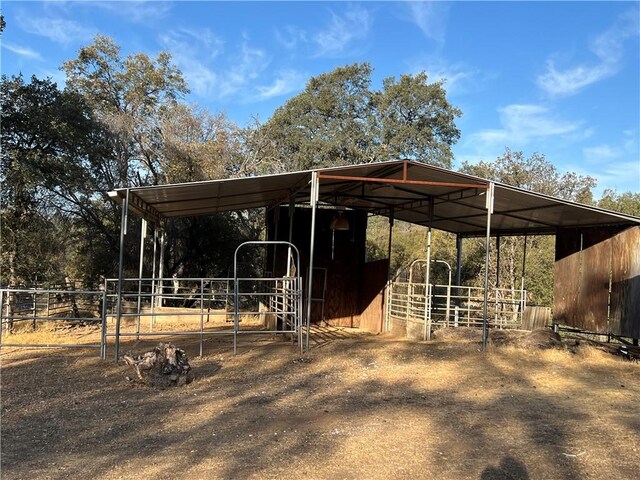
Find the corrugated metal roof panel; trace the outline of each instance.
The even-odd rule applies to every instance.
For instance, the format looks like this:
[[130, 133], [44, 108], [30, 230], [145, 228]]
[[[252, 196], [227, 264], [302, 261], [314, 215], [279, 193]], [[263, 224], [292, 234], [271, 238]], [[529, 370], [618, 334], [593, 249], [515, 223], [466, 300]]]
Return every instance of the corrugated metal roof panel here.
[[[430, 201], [433, 200], [433, 217], [431, 223], [434, 228], [465, 235], [483, 235], [486, 230], [486, 191], [490, 181], [412, 161], [394, 161], [316, 170], [320, 176], [320, 201], [333, 205], [364, 210], [388, 216], [393, 212], [396, 219], [424, 225], [429, 223], [431, 211]], [[274, 206], [294, 198], [297, 203], [309, 202], [311, 170], [273, 175], [156, 186], [130, 188], [129, 192], [133, 199], [131, 208], [143, 215], [152, 210], [165, 218], [202, 215], [220, 212]], [[491, 221], [492, 234], [552, 233], [562, 227], [587, 227], [609, 225], [640, 225], [639, 218], [591, 207], [501, 184], [495, 184], [494, 211]], [[125, 196], [126, 189], [116, 190], [119, 201]]]

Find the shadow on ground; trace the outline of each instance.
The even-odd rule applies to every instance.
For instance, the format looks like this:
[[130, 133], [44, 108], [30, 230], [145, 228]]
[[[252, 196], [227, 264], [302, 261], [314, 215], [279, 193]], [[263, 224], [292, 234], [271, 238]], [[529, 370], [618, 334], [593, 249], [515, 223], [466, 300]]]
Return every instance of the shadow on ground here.
[[[415, 343], [328, 329], [315, 335], [313, 351], [301, 359], [296, 347], [285, 341], [244, 340], [236, 357], [225, 340], [209, 340], [204, 358], [194, 358], [198, 342], [186, 338], [177, 343], [189, 353], [197, 379], [187, 387], [159, 390], [124, 380], [132, 372], [127, 367], [97, 360], [94, 351], [2, 352], [2, 479], [132, 478], [151, 475], [198, 478], [395, 478], [556, 479], [607, 478], [614, 469], [618, 478], [634, 478], [640, 438], [637, 407], [640, 394], [638, 366], [597, 355], [573, 356], [564, 352], [524, 352], [513, 348], [481, 353], [475, 343]], [[146, 344], [124, 345], [144, 350]]]

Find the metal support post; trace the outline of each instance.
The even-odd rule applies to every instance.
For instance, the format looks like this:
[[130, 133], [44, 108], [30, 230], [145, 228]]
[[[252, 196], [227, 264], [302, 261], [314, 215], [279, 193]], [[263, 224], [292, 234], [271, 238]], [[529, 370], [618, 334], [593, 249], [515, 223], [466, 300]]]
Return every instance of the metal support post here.
[[388, 247], [387, 251], [388, 269], [388, 277], [385, 291], [386, 293], [384, 303], [382, 306], [381, 321], [384, 313], [384, 326], [381, 325], [381, 331], [391, 331], [390, 318], [390, 301], [392, 281], [392, 276], [393, 274], [391, 266], [392, 242], [393, 237], [394, 215], [393, 206], [390, 211], [389, 222]]
[[525, 279], [526, 265], [527, 243], [527, 236], [525, 233], [524, 237], [523, 254], [522, 265], [521, 288], [521, 319], [521, 321], [524, 315], [524, 310], [526, 301], [526, 297], [524, 293], [525, 287]]
[[167, 223], [166, 220], [161, 223], [160, 228], [160, 245], [159, 264], [158, 268], [159, 288], [159, 295], [157, 298], [157, 307], [162, 307], [163, 302], [164, 286], [164, 265], [166, 237]]
[[495, 287], [496, 285], [496, 289], [500, 288], [500, 250], [501, 238], [498, 234], [498, 236], [496, 236], [496, 282]]
[[[462, 258], [463, 238], [461, 234], [457, 234], [456, 239], [456, 273], [455, 286], [461, 286], [462, 262]], [[456, 291], [456, 297], [460, 297], [461, 294], [459, 287]], [[459, 306], [459, 298], [458, 298], [456, 302]]]
[[494, 206], [494, 192], [495, 184], [491, 181], [486, 192], [486, 198], [487, 220], [485, 246], [485, 269], [484, 290], [483, 313], [483, 323], [482, 346], [483, 351], [486, 350], [488, 331], [488, 309], [489, 277], [490, 255], [490, 249], [491, 245], [490, 241], [491, 229], [491, 218]]
[[424, 325], [423, 340], [430, 340], [431, 334], [431, 309], [430, 286], [431, 243], [431, 227], [429, 224], [427, 231], [427, 244], [426, 265], [425, 288], [425, 295], [424, 306], [425, 310], [424, 315]]
[[311, 178], [311, 192], [310, 196], [311, 216], [310, 248], [309, 253], [308, 282], [307, 303], [306, 328], [305, 351], [309, 350], [312, 301], [313, 269], [314, 258], [315, 238], [316, 214], [319, 191], [318, 173], [313, 170]]
[[158, 230], [158, 223], [157, 220], [154, 224], [153, 235], [153, 249], [152, 272], [151, 295], [150, 300], [151, 314], [150, 324], [150, 328], [153, 328], [154, 321], [155, 315], [156, 293], [156, 289], [157, 285], [156, 280], [156, 258], [157, 252]]
[[106, 349], [107, 327], [107, 323], [106, 319], [107, 313], [107, 302], [108, 298], [107, 293], [107, 280], [105, 277], [103, 285], [102, 299], [101, 320], [101, 360], [106, 360]]
[[136, 334], [136, 340], [139, 340], [140, 327], [141, 321], [141, 305], [142, 285], [142, 281], [144, 258], [144, 246], [147, 230], [147, 221], [143, 218], [141, 222], [140, 250], [139, 255], [139, 265], [138, 286], [137, 307]]
[[125, 238], [127, 234], [128, 211], [129, 197], [129, 189], [127, 189], [123, 200], [121, 217], [119, 263], [116, 302], [116, 317], [114, 354], [115, 356], [115, 362], [117, 363], [119, 359], [120, 339], [120, 334], [122, 298], [122, 293], [124, 269], [124, 248]]
[[200, 281], [200, 345], [199, 356], [202, 357], [203, 355], [204, 330], [204, 279], [201, 278]]

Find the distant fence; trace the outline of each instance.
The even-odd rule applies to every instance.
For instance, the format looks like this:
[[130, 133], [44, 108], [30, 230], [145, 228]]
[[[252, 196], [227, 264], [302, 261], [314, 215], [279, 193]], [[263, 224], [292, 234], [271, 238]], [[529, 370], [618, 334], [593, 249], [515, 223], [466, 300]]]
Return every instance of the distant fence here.
[[78, 348], [98, 348], [103, 356], [105, 347], [103, 342], [84, 344], [76, 344], [36, 343], [24, 344], [7, 341], [9, 333], [15, 330], [36, 329], [39, 323], [65, 322], [65, 324], [85, 325], [94, 324], [105, 328], [105, 318], [103, 312], [106, 300], [106, 291], [47, 289], [24, 288], [9, 288], [0, 290], [0, 347], [55, 347]]

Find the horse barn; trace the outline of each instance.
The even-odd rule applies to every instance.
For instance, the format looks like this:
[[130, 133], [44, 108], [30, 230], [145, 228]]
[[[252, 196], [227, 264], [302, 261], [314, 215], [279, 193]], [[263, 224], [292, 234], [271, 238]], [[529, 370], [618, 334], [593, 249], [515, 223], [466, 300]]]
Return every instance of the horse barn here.
[[[242, 178], [120, 189], [109, 194], [122, 208], [119, 278], [106, 279], [101, 292], [94, 292], [101, 306], [102, 340], [99, 346], [102, 358], [106, 358], [108, 345], [113, 344], [117, 360], [122, 337], [200, 335], [200, 354], [211, 335], [228, 335], [235, 351], [245, 335], [284, 334], [295, 342], [302, 353], [308, 348], [314, 324], [355, 327], [375, 333], [385, 332], [418, 340], [428, 340], [434, 327], [476, 326], [483, 329], [483, 344], [489, 328], [532, 328], [524, 287], [514, 292], [489, 287], [489, 254], [491, 237], [556, 235], [553, 323], [589, 332], [637, 341], [640, 336], [640, 218], [579, 204], [412, 161], [387, 162]], [[164, 228], [173, 218], [266, 208], [267, 238], [238, 245], [226, 278], [163, 278]], [[394, 220], [399, 220], [427, 227], [426, 258], [417, 260], [398, 273], [388, 271]], [[438, 229], [457, 235], [457, 265], [447, 265], [450, 277], [446, 285], [433, 285], [430, 278], [435, 259], [431, 258], [431, 229]], [[486, 239], [484, 288], [460, 285], [462, 239], [472, 237]], [[369, 214], [389, 218], [388, 260], [365, 261], [366, 228]], [[138, 278], [124, 278], [124, 244], [133, 215], [143, 218]], [[266, 263], [261, 277], [244, 277], [238, 253], [259, 250]], [[144, 240], [149, 222], [154, 228], [153, 252], [145, 252]], [[144, 254], [154, 256], [151, 275], [143, 276]], [[38, 294], [33, 293], [33, 318], [39, 317]], [[19, 292], [4, 291], [4, 305]], [[6, 307], [2, 312], [2, 322], [10, 321]]]

